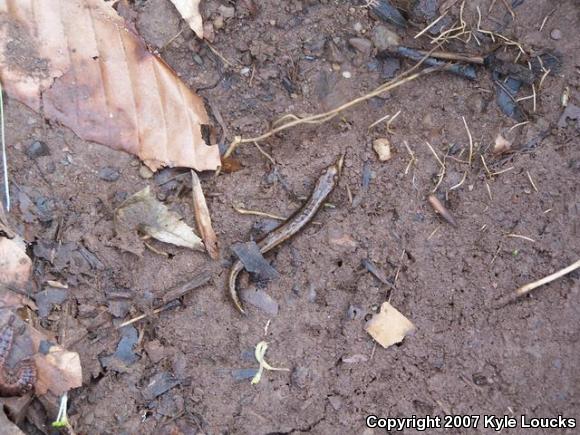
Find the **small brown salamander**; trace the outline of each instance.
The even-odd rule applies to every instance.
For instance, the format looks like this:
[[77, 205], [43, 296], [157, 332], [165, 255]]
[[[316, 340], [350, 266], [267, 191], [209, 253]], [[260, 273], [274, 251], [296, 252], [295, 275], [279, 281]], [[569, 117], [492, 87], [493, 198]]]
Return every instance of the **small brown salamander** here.
[[[342, 169], [344, 159], [344, 155], [340, 155], [337, 159], [334, 164], [328, 167], [319, 178], [311, 195], [306, 202], [295, 214], [257, 243], [261, 253], [264, 254], [289, 239], [308, 224], [336, 186]], [[229, 274], [229, 293], [235, 305], [241, 313], [245, 313], [237, 292], [236, 284], [238, 275], [244, 268], [242, 261], [238, 260], [233, 265]]]
[[36, 368], [33, 360], [25, 360], [20, 362], [16, 367], [16, 376], [12, 375], [6, 366], [6, 363], [12, 347], [14, 339], [14, 331], [13, 324], [14, 318], [12, 317], [0, 332], [0, 397], [5, 397], [20, 396], [26, 393], [32, 389], [36, 381]]

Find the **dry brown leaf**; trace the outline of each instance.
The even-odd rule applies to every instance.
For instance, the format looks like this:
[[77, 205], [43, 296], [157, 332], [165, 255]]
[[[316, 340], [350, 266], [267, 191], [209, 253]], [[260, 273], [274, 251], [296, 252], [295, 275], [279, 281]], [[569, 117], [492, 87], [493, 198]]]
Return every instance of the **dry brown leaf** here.
[[414, 324], [387, 302], [382, 304], [380, 312], [374, 315], [372, 319], [367, 322], [365, 329], [379, 344], [385, 348], [402, 341], [404, 337], [415, 329]]
[[171, 211], [151, 194], [150, 188], [146, 187], [129, 198], [120, 205], [115, 212], [115, 229], [122, 244], [121, 248], [139, 255], [143, 252], [143, 246], [137, 234], [137, 230], [160, 241], [171, 244], [196, 250], [204, 251], [204, 246], [201, 240], [188, 225], [184, 223], [179, 215]]
[[194, 211], [196, 223], [207, 251], [211, 258], [215, 260], [219, 260], [219, 250], [217, 237], [213, 228], [209, 211], [199, 178], [193, 169], [191, 172], [192, 178], [192, 192]]
[[0, 435], [25, 435], [13, 422], [9, 420], [5, 413], [4, 409], [0, 409]]
[[108, 3], [101, 0], [14, 0], [9, 2], [0, 2], [0, 77], [8, 94], [38, 112], [69, 127], [80, 137], [137, 155], [154, 171], [163, 166], [180, 166], [200, 170], [216, 170], [220, 164], [218, 145], [207, 146], [202, 136], [201, 126], [209, 122], [203, 101], [189, 89], [163, 61], [149, 52], [141, 38], [125, 26], [124, 21]]
[[34, 356], [37, 371], [36, 394], [43, 395], [49, 391], [58, 397], [71, 389], [82, 386], [82, 370], [80, 360], [78, 353], [68, 351], [57, 345], [52, 345], [46, 354], [38, 353]]
[[200, 0], [170, 0], [174, 5], [182, 17], [188, 24], [198, 37], [202, 39], [204, 38], [203, 21], [199, 9]]
[[28, 281], [31, 273], [32, 263], [25, 251], [25, 242], [17, 236], [11, 239], [0, 237], [0, 284], [11, 284], [18, 287], [24, 286]]

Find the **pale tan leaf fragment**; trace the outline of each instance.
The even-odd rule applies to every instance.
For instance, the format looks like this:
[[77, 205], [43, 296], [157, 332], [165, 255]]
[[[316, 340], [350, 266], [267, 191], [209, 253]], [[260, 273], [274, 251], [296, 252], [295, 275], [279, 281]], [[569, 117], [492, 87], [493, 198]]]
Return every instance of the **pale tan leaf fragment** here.
[[0, 237], [0, 284], [10, 284], [15, 286], [22, 287], [28, 282], [31, 273], [32, 263], [25, 251], [25, 243], [18, 235], [11, 239]]
[[373, 141], [373, 149], [377, 154], [380, 161], [382, 162], [390, 160], [392, 156], [390, 141], [386, 138], [379, 138]]
[[205, 197], [202, 189], [200, 180], [196, 173], [192, 169], [191, 173], [192, 177], [192, 190], [193, 204], [196, 223], [207, 251], [211, 258], [215, 260], [219, 259], [219, 248], [216, 234], [212, 226], [211, 218]]
[[183, 222], [178, 214], [171, 211], [151, 194], [150, 188], [146, 187], [129, 198], [120, 205], [115, 212], [115, 229], [120, 240], [126, 243], [125, 249], [140, 255], [143, 249], [141, 241], [138, 239], [137, 230], [160, 241], [182, 247], [204, 251], [204, 246], [201, 240], [187, 224]]
[[365, 329], [380, 345], [386, 348], [402, 341], [406, 335], [415, 330], [415, 325], [402, 314], [387, 302], [382, 304], [379, 314], [375, 314], [372, 319], [367, 322]]
[[493, 153], [497, 154], [501, 154], [509, 152], [512, 146], [512, 142], [508, 140], [500, 133], [499, 132], [497, 136], [496, 137], [493, 149]]
[[36, 394], [41, 395], [45, 394], [49, 391], [56, 396], [60, 396], [71, 389], [82, 386], [82, 369], [78, 353], [69, 351], [57, 345], [52, 345], [46, 354], [41, 353], [37, 353], [34, 357], [37, 373]]
[[168, 65], [148, 51], [142, 39], [129, 28], [109, 3], [102, 0], [13, 0], [9, 2], [0, 2], [0, 78], [9, 96], [18, 100], [48, 118], [59, 122], [72, 129], [79, 137], [136, 155], [154, 171], [163, 166], [186, 167], [200, 171], [217, 169], [220, 164], [218, 145], [207, 146], [202, 136], [202, 126], [210, 123], [202, 100], [185, 85]]
[[200, 39], [204, 39], [203, 21], [202, 17], [199, 11], [200, 0], [170, 0], [174, 5], [182, 17], [188, 24], [190, 27]]

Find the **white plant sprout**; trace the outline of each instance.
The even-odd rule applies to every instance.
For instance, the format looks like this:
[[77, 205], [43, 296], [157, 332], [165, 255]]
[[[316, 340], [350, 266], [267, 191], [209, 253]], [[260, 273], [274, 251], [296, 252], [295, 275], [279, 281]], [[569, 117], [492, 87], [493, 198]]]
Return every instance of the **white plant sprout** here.
[[256, 345], [255, 352], [255, 357], [259, 364], [259, 368], [258, 371], [251, 381], [252, 386], [260, 382], [264, 369], [271, 371], [291, 371], [287, 368], [276, 368], [269, 365], [264, 359], [268, 346], [267, 342], [261, 341]]

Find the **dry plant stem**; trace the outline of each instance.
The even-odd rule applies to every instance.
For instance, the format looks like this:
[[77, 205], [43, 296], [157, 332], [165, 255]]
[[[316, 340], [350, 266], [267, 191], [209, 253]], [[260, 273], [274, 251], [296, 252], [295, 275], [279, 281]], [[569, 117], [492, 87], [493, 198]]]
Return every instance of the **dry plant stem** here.
[[512, 294], [508, 296], [509, 300], [501, 305], [505, 305], [512, 300], [524, 296], [533, 290], [539, 287], [549, 283], [558, 279], [572, 272], [580, 267], [580, 260], [578, 260], [569, 266], [543, 278], [539, 280], [525, 285], [519, 288]]
[[3, 91], [2, 86], [0, 81], [0, 136], [2, 151], [2, 156], [3, 176], [6, 208], [6, 212], [10, 212], [10, 196], [8, 176], [8, 169], [5, 136], [4, 113], [3, 95]]
[[513, 238], [517, 238], [529, 241], [530, 242], [534, 243], [537, 242], [533, 239], [529, 237], [513, 233], [508, 233], [510, 234], [506, 234], [506, 237]]
[[[428, 56], [435, 58], [446, 60], [450, 60], [463, 62], [481, 65], [485, 64], [484, 63], [484, 58], [480, 56], [469, 56], [457, 53], [449, 52], [438, 51], [434, 51]], [[417, 52], [425, 56], [428, 52], [423, 50], [417, 50]]]
[[440, 16], [428, 25], [425, 28], [415, 35], [414, 39], [416, 39], [418, 38], [426, 32], [442, 19], [447, 15], [447, 11]]
[[272, 156], [270, 155], [265, 151], [262, 148], [258, 143], [254, 141], [254, 144], [260, 153], [267, 159], [268, 159], [273, 166], [276, 166], [276, 162]]
[[250, 215], [269, 218], [272, 219], [282, 221], [286, 220], [287, 218], [277, 215], [265, 212], [258, 211], [254, 210], [246, 209], [232, 205], [233, 208], [237, 213], [245, 215]]
[[391, 119], [387, 122], [387, 132], [391, 133], [392, 132], [391, 127], [391, 125], [400, 114], [401, 112], [401, 110], [399, 110], [399, 111], [395, 113]]
[[233, 68], [235, 65], [226, 58], [206, 40], [204, 40], [210, 50], [224, 62], [224, 63]]
[[368, 130], [372, 129], [374, 127], [387, 119], [392, 115], [388, 114], [387, 114], [371, 124], [367, 129]]
[[432, 191], [432, 193], [436, 192], [438, 188], [442, 182], [445, 176], [446, 171], [446, 167], [444, 163], [439, 157], [438, 155], [429, 142], [426, 142], [426, 143], [430, 150], [432, 152], [441, 168], [441, 170], [439, 174], [438, 175], [438, 181]]
[[548, 20], [551, 16], [556, 10], [556, 8], [555, 8], [550, 12], [549, 12], [543, 20], [539, 28], [540, 33], [541, 32], [546, 24]]
[[502, 1], [514, 20], [515, 20], [515, 13], [511, 6], [508, 2], [507, 0], [502, 0]]
[[[350, 101], [328, 112], [309, 116], [304, 118], [299, 118], [295, 116], [289, 116], [292, 120], [284, 123], [257, 137], [245, 139], [239, 136], [235, 138], [224, 155], [224, 157], [229, 157], [238, 146], [243, 143], [259, 142], [273, 135], [292, 127], [302, 124], [317, 124], [325, 122], [343, 111], [360, 103], [370, 99], [383, 93], [394, 89], [404, 84], [426, 75], [435, 71], [442, 70], [443, 68], [433, 68], [427, 68], [419, 72], [403, 78], [397, 79], [380, 86], [373, 91], [367, 94]], [[421, 63], [426, 57], [424, 59], [405, 73], [403, 75], [407, 74]]]
[[471, 166], [473, 157], [473, 141], [471, 133], [464, 116], [462, 116], [463, 122], [468, 135], [469, 141], [469, 159], [468, 157], [469, 166]]
[[526, 171], [527, 176], [533, 188], [536, 192], [540, 192], [539, 191], [533, 180], [529, 171]]
[[207, 283], [211, 278], [213, 274], [211, 269], [207, 268], [203, 268], [194, 274], [192, 279], [182, 284], [167, 291], [162, 298], [162, 306], [157, 308], [151, 312], [133, 318], [120, 324], [115, 328], [118, 329], [127, 326], [152, 315], [160, 313], [176, 306], [175, 302], [180, 298], [189, 292]]

